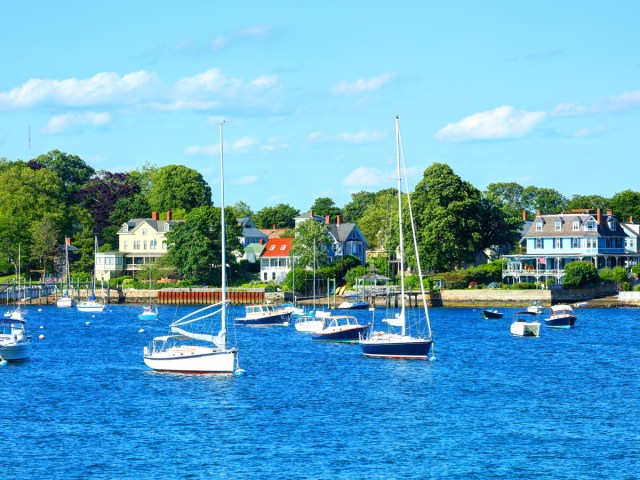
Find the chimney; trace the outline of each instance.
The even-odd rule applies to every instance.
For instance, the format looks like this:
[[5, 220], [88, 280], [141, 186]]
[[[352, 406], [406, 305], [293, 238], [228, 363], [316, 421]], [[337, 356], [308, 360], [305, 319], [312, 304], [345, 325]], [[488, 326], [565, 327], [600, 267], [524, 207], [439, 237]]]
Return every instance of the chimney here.
[[522, 210], [522, 219], [523, 221], [527, 221], [527, 214], [526, 210]]
[[259, 242], [260, 245], [263, 245], [264, 244], [264, 240], [262, 239], [260, 239]]
[[167, 211], [167, 221], [171, 221], [172, 219], [172, 211]]
[[276, 224], [273, 224], [272, 229], [273, 230], [275, 231], [276, 229]]
[[631, 215], [629, 218], [629, 223], [633, 223], [633, 218]]
[[599, 227], [601, 224], [602, 216], [602, 212], [601, 208], [598, 208], [597, 211], [597, 223]]
[[66, 245], [70, 246], [71, 244], [71, 238], [69, 237], [65, 237], [65, 239]]
[[537, 210], [536, 216], [542, 216], [542, 214], [541, 210]]
[[328, 225], [330, 224], [330, 217], [331, 216], [327, 215], [325, 217], [325, 224]]
[[341, 225], [342, 221], [341, 215], [337, 215], [336, 219], [336, 223], [337, 225]]
[[154, 211], [153, 213], [152, 211], [152, 220], [157, 221], [159, 220], [159, 217], [158, 212]]
[[313, 211], [311, 208], [309, 211], [310, 217], [313, 217], [314, 215]]
[[608, 209], [607, 211], [607, 215], [611, 216], [613, 215], [613, 211], [612, 209]]

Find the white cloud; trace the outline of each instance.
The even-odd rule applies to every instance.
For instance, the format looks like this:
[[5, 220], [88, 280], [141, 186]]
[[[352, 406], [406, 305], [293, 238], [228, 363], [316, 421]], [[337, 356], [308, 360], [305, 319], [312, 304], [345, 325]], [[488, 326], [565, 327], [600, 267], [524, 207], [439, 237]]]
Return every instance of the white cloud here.
[[257, 144], [257, 140], [253, 138], [249, 137], [244, 137], [233, 142], [229, 145], [229, 149], [234, 152], [239, 153], [243, 153], [249, 151]]
[[571, 103], [564, 103], [556, 106], [552, 113], [556, 116], [583, 116], [601, 113], [624, 111], [640, 107], [640, 91], [634, 91], [630, 92], [626, 92], [620, 95], [605, 98], [591, 105], [586, 105]]
[[340, 134], [338, 138], [343, 141], [349, 143], [359, 144], [374, 143], [381, 141], [387, 137], [387, 133], [383, 132], [379, 132], [375, 131], [371, 132], [364, 130], [359, 131], [361, 132], [353, 133], [344, 133]]
[[335, 84], [332, 89], [332, 94], [340, 96], [348, 96], [366, 93], [380, 89], [395, 78], [397, 74], [390, 72], [388, 72], [378, 76], [368, 79], [359, 79], [354, 82], [341, 81]]
[[44, 134], [51, 134], [60, 133], [64, 131], [82, 129], [85, 127], [98, 127], [103, 126], [111, 122], [111, 115], [107, 113], [85, 112], [81, 113], [70, 113], [54, 116], [48, 122], [40, 131]]
[[388, 175], [376, 168], [358, 167], [346, 176], [342, 181], [342, 185], [352, 187], [364, 187], [377, 186], [388, 183]]
[[231, 182], [235, 185], [249, 185], [253, 184], [257, 182], [259, 177], [255, 175], [248, 175], [250, 176], [241, 177]]
[[441, 141], [459, 142], [464, 141], [505, 139], [522, 137], [528, 134], [547, 117], [545, 112], [529, 112], [519, 111], [511, 106], [502, 106], [490, 111], [477, 113], [464, 118], [458, 122], [449, 124], [437, 132], [435, 138]]
[[126, 104], [136, 100], [147, 94], [150, 85], [156, 82], [157, 78], [156, 74], [145, 71], [138, 71], [123, 76], [110, 72], [99, 73], [88, 79], [80, 80], [74, 78], [62, 80], [38, 79], [30, 79], [22, 85], [6, 92], [0, 92], [0, 109], [17, 109], [49, 104], [78, 107], [108, 104], [106, 103]]
[[184, 154], [190, 156], [212, 156], [219, 153], [219, 144], [214, 144], [212, 145], [207, 145], [203, 146], [195, 145], [184, 148]]
[[239, 36], [244, 37], [249, 37], [261, 39], [267, 37], [271, 33], [272, 27], [269, 25], [263, 25], [259, 26], [256, 26], [243, 29], [238, 32]]

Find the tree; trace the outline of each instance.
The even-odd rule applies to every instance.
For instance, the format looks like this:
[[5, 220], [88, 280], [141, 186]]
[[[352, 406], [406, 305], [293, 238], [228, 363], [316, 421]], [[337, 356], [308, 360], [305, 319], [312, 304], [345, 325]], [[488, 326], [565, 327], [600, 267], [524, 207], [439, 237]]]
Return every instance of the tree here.
[[366, 239], [370, 248], [377, 249], [394, 250], [398, 244], [397, 211], [397, 190], [393, 189], [386, 189], [376, 193], [374, 199], [367, 207], [363, 214], [358, 221], [358, 226]]
[[593, 263], [584, 261], [575, 261], [566, 265], [565, 270], [565, 276], [562, 283], [564, 287], [571, 288], [582, 288], [588, 286], [597, 284], [599, 281], [599, 275]]
[[95, 247], [95, 240], [94, 233], [90, 225], [87, 225], [73, 237], [73, 244], [78, 250], [81, 257], [72, 264], [72, 272], [76, 274], [83, 274], [87, 276], [91, 275], [94, 271], [95, 265], [95, 257], [94, 253]]
[[636, 192], [631, 190], [624, 190], [626, 191], [619, 192], [614, 195], [610, 201], [610, 207], [614, 212], [618, 219], [626, 221], [630, 217], [634, 217], [634, 220], [640, 219], [640, 192]]
[[[437, 272], [450, 270], [471, 261], [482, 244], [481, 223], [480, 214], [482, 207], [479, 191], [468, 182], [461, 180], [448, 165], [435, 163], [425, 170], [423, 178], [416, 186], [412, 199], [419, 242], [420, 256], [424, 267]], [[405, 235], [407, 242], [412, 237]], [[405, 252], [411, 252], [406, 247]]]
[[530, 213], [534, 213], [540, 210], [544, 214], [558, 214], [565, 210], [567, 203], [567, 199], [554, 189], [533, 187], [532, 185], [524, 189], [523, 194], [523, 202], [526, 208]]
[[601, 196], [597, 195], [582, 195], [576, 194], [569, 200], [566, 206], [567, 210], [595, 210], [599, 208], [606, 209], [610, 202], [609, 200]]
[[485, 193], [484, 196], [496, 204], [511, 217], [516, 217], [521, 218], [522, 214], [521, 213], [526, 207], [523, 202], [523, 196], [524, 188], [516, 182], [498, 182], [489, 184]]
[[335, 206], [334, 202], [331, 198], [325, 197], [320, 197], [315, 200], [313, 205], [311, 206], [311, 210], [316, 214], [324, 217], [328, 216], [332, 218], [332, 219], [341, 214], [341, 209]]
[[[111, 216], [120, 201], [120, 209], [125, 205], [130, 205], [134, 200], [134, 196], [140, 193], [140, 186], [130, 180], [129, 174], [125, 173], [114, 173], [106, 171], [100, 171], [93, 177], [86, 182], [82, 189], [78, 191], [77, 196], [79, 203], [87, 209], [93, 218], [93, 224], [91, 228], [97, 236], [103, 240], [103, 230], [113, 225]], [[118, 229], [121, 223], [129, 219], [127, 218], [118, 223]], [[114, 239], [110, 238], [108, 240], [112, 241]]]
[[29, 164], [35, 169], [39, 169], [38, 164], [55, 173], [62, 181], [65, 203], [71, 203], [77, 191], [79, 191], [84, 183], [95, 173], [95, 170], [84, 162], [80, 157], [62, 152], [58, 150], [53, 150], [37, 157]]
[[204, 206], [212, 206], [211, 189], [198, 171], [181, 165], [168, 165], [155, 170], [151, 170], [151, 189], [148, 194], [147, 200], [152, 211], [165, 211], [182, 208], [187, 211]]
[[108, 225], [103, 228], [100, 238], [104, 245], [108, 245], [112, 248], [115, 248], [119, 242], [117, 233], [124, 223], [133, 218], [149, 218], [151, 211], [149, 206], [142, 194], [134, 194], [136, 195], [121, 198], [116, 201], [110, 214], [109, 213]]
[[[178, 272], [181, 278], [191, 279], [191, 281], [219, 285], [221, 263], [221, 215], [220, 208], [208, 206], [194, 208], [187, 216], [186, 221], [176, 224], [166, 235], [168, 250], [167, 260]], [[226, 238], [226, 254], [227, 262], [232, 263], [233, 257], [232, 252], [241, 248], [239, 238], [241, 231], [229, 208], [225, 212]]]
[[293, 207], [287, 204], [279, 204], [273, 207], [265, 207], [256, 213], [253, 217], [253, 219], [258, 228], [272, 228], [274, 225], [278, 228], [295, 228], [295, 217], [299, 215], [299, 211]]
[[253, 216], [253, 212], [249, 205], [243, 201], [239, 201], [230, 207], [230, 210], [234, 213], [234, 218], [245, 218]]
[[328, 248], [332, 245], [328, 235], [328, 229], [326, 225], [311, 219], [300, 223], [296, 229], [296, 237], [293, 242], [293, 246], [290, 253], [296, 257], [296, 265], [301, 268], [314, 268], [314, 250], [315, 254], [316, 265], [321, 266], [328, 263]]
[[58, 253], [59, 249], [60, 232], [51, 218], [45, 217], [35, 222], [32, 226], [31, 233], [32, 231], [31, 252], [32, 260], [41, 264], [43, 272], [42, 277], [42, 281], [44, 281], [48, 265], [52, 265]]
[[352, 200], [343, 207], [342, 211], [342, 215], [345, 222], [357, 223], [361, 219], [368, 207], [376, 198], [376, 194], [371, 192], [362, 191], [353, 193], [351, 195]]
[[488, 248], [494, 246], [501, 246], [507, 244], [515, 244], [520, 238], [520, 231], [523, 225], [523, 221], [521, 217], [517, 217], [510, 216], [493, 201], [485, 197], [480, 200], [481, 209], [479, 213], [480, 231], [480, 249]]

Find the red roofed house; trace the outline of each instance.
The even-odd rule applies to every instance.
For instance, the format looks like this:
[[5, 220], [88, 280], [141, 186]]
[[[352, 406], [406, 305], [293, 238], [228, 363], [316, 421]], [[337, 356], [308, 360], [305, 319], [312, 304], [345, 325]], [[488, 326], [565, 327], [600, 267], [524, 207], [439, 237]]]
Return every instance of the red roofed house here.
[[262, 281], [271, 281], [275, 283], [282, 283], [291, 268], [291, 259], [290, 254], [293, 244], [293, 238], [270, 238], [260, 256], [260, 277]]

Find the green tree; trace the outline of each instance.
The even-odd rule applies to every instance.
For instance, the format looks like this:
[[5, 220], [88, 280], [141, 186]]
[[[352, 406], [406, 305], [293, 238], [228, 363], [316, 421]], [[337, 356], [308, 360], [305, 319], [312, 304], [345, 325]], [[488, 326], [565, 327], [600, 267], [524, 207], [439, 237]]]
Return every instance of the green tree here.
[[75, 194], [80, 190], [84, 183], [94, 175], [95, 170], [83, 161], [80, 157], [55, 150], [53, 150], [37, 157], [31, 162], [32, 168], [37, 168], [38, 163], [50, 171], [55, 173], [62, 180], [63, 195], [65, 203], [69, 204], [74, 201]]
[[243, 201], [239, 201], [230, 207], [230, 210], [234, 213], [234, 218], [243, 218], [252, 217], [254, 213], [248, 204]]
[[610, 202], [610, 208], [613, 209], [614, 213], [619, 220], [628, 221], [629, 217], [633, 217], [636, 222], [640, 217], [640, 192], [628, 190], [616, 193], [611, 199]]
[[[416, 186], [412, 199], [419, 241], [420, 255], [424, 267], [437, 272], [451, 270], [471, 261], [482, 244], [481, 223], [480, 213], [482, 209], [480, 192], [468, 182], [464, 181], [447, 165], [435, 163], [425, 170], [423, 178]], [[410, 234], [405, 240], [410, 243]], [[409, 253], [411, 249], [405, 248], [405, 252]]]
[[397, 212], [397, 190], [393, 189], [387, 189], [376, 193], [374, 199], [367, 207], [363, 214], [358, 221], [358, 226], [366, 239], [371, 249], [395, 250], [398, 243]]
[[514, 245], [520, 238], [520, 231], [523, 225], [523, 221], [521, 217], [515, 216], [510, 216], [495, 203], [490, 199], [485, 197], [480, 200], [481, 208], [479, 213], [480, 231], [480, 249], [488, 248], [496, 245], [501, 246], [507, 244]]
[[597, 284], [599, 281], [599, 275], [593, 263], [585, 261], [574, 261], [565, 266], [565, 276], [562, 283], [564, 287], [571, 288], [582, 288], [588, 286]]
[[299, 211], [293, 207], [287, 204], [278, 204], [273, 207], [265, 207], [256, 213], [252, 218], [258, 228], [271, 228], [275, 225], [278, 228], [295, 228], [295, 217], [299, 215]]
[[290, 253], [296, 257], [296, 265], [300, 268], [314, 268], [314, 250], [315, 254], [316, 265], [320, 266], [328, 264], [328, 249], [331, 244], [328, 234], [328, 229], [326, 225], [310, 219], [300, 223], [296, 229], [296, 237], [293, 242], [293, 246]]
[[371, 192], [362, 191], [351, 194], [351, 201], [343, 206], [342, 213], [345, 222], [358, 223], [364, 214], [370, 204], [374, 202], [376, 194]]
[[[222, 243], [221, 238], [221, 213], [218, 207], [197, 207], [187, 214], [186, 221], [176, 224], [166, 235], [168, 247], [167, 260], [177, 271], [181, 278], [189, 279], [193, 282], [220, 285], [221, 253]], [[229, 264], [233, 262], [232, 252], [241, 248], [239, 241], [241, 231], [229, 208], [225, 212], [226, 236], [226, 257]]]
[[212, 206], [211, 193], [210, 187], [204, 180], [201, 174], [195, 170], [181, 165], [169, 165], [150, 172], [152, 186], [146, 198], [152, 211], [162, 212], [175, 209], [183, 208], [187, 211], [204, 206]]
[[101, 238], [103, 245], [107, 245], [109, 249], [117, 249], [119, 241], [117, 233], [124, 223], [133, 218], [150, 218], [151, 214], [150, 208], [142, 194], [132, 195], [117, 200], [113, 206], [113, 208], [109, 216], [108, 223], [103, 229]]
[[49, 267], [53, 265], [54, 260], [58, 254], [59, 250], [59, 240], [61, 235], [59, 230], [51, 218], [45, 217], [35, 222], [32, 226], [31, 256], [34, 263], [39, 263], [42, 267], [43, 272], [42, 277], [43, 282]]
[[341, 214], [341, 209], [337, 207], [332, 199], [327, 197], [320, 197], [315, 200], [313, 205], [311, 206], [311, 210], [316, 214], [324, 217], [329, 216], [333, 221], [336, 216]]
[[522, 217], [522, 212], [526, 207], [523, 202], [523, 196], [524, 188], [516, 182], [497, 182], [488, 185], [484, 197], [495, 203], [506, 213], [511, 217], [518, 218]]
[[90, 277], [94, 271], [95, 263], [94, 246], [95, 242], [94, 231], [92, 230], [90, 225], [87, 225], [73, 237], [72, 243], [77, 248], [80, 255], [80, 258], [74, 262], [71, 266], [72, 273], [77, 274], [84, 274], [85, 277]]
[[606, 209], [610, 202], [609, 200], [601, 196], [597, 195], [584, 195], [574, 194], [568, 202], [566, 208], [569, 210], [595, 210], [599, 208]]
[[533, 187], [532, 185], [524, 189], [523, 194], [523, 202], [526, 208], [530, 213], [534, 213], [540, 210], [544, 214], [558, 214], [566, 209], [567, 199], [554, 189]]

